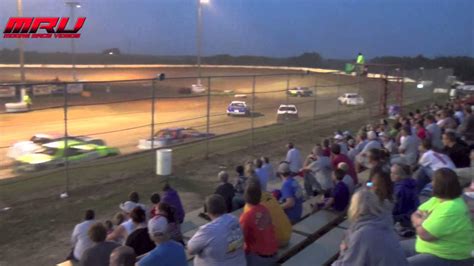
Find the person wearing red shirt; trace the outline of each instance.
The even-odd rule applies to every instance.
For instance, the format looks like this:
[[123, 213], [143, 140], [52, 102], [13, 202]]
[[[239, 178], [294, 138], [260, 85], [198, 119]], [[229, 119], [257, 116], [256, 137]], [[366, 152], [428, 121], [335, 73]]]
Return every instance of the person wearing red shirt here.
[[345, 155], [341, 153], [340, 145], [339, 145], [335, 143], [331, 145], [331, 161], [333, 169], [337, 169], [338, 164], [342, 162], [347, 164], [349, 167], [347, 174], [353, 178], [354, 184], [358, 184], [358, 179], [357, 174], [355, 170], [353, 162]]
[[277, 265], [277, 259], [278, 243], [269, 211], [262, 205], [260, 203], [262, 193], [258, 180], [252, 178], [248, 183], [247, 187], [244, 193], [244, 198], [249, 208], [249, 210], [242, 214], [240, 218], [240, 223], [243, 233], [245, 242], [244, 247], [248, 266], [270, 266]]
[[427, 138], [427, 133], [425, 127], [424, 129], [424, 125], [423, 120], [418, 120], [416, 124], [416, 133], [417, 137], [423, 140], [426, 138]]

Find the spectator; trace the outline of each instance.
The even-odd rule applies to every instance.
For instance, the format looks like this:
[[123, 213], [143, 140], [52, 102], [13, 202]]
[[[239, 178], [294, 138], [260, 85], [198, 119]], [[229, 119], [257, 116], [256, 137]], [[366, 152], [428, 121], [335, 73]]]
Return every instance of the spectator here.
[[432, 115], [428, 115], [425, 119], [425, 123], [426, 129], [430, 139], [431, 139], [431, 146], [436, 149], [440, 150], [442, 149], [441, 134], [441, 129], [436, 123], [435, 119]]
[[410, 265], [473, 265], [474, 261], [470, 253], [474, 250], [474, 231], [468, 208], [465, 202], [462, 198], [462, 190], [455, 172], [449, 169], [444, 168], [436, 171], [433, 177], [433, 197], [419, 207], [417, 211], [412, 214], [412, 221], [413, 225], [416, 229], [417, 239], [403, 241], [402, 245], [404, 249]]
[[158, 205], [158, 212], [157, 217], [164, 217], [167, 219], [168, 225], [168, 232], [171, 239], [184, 245], [183, 237], [181, 231], [180, 225], [178, 221], [178, 219], [175, 208], [170, 205], [166, 203], [163, 202]]
[[457, 125], [456, 121], [452, 117], [449, 113], [449, 111], [447, 110], [444, 110], [440, 111], [440, 119], [437, 123], [437, 125], [443, 130], [441, 131], [445, 131], [449, 129], [456, 129]]
[[150, 219], [156, 216], [158, 204], [160, 203], [161, 199], [160, 194], [155, 192], [151, 195], [150, 200], [152, 204], [152, 207], [150, 211]]
[[[405, 232], [407, 227], [409, 229], [412, 229], [410, 218], [412, 214], [418, 207], [419, 201], [416, 189], [416, 181], [409, 176], [409, 170], [407, 166], [403, 166], [398, 164], [396, 164], [391, 167], [391, 179], [394, 184], [394, 189], [395, 205], [393, 209], [393, 217], [395, 222], [398, 222]], [[403, 234], [404, 232], [400, 232]]]
[[433, 172], [441, 168], [456, 169], [454, 164], [449, 157], [443, 154], [436, 152], [432, 150], [431, 143], [429, 139], [425, 139], [422, 143], [419, 148], [422, 155], [418, 163], [420, 167], [414, 174], [415, 178], [417, 182], [417, 188], [419, 193], [424, 188], [427, 194], [431, 193], [431, 186], [424, 187], [430, 183], [432, 178]]
[[134, 191], [129, 194], [129, 201], [134, 202], [136, 205], [137, 206], [142, 208], [145, 212], [146, 214], [147, 210], [147, 207], [143, 204], [139, 203], [139, 199], [140, 200], [138, 192], [137, 192]]
[[442, 139], [444, 146], [444, 153], [447, 154], [457, 168], [462, 168], [469, 167], [470, 163], [469, 156], [469, 148], [463, 143], [457, 140], [455, 133], [451, 132], [445, 132]]
[[[147, 219], [142, 217], [145, 212], [140, 206], [136, 206], [130, 213], [130, 219], [124, 222], [116, 228], [112, 233], [107, 236], [107, 240], [116, 242], [120, 244], [124, 243], [128, 236], [135, 230], [146, 226], [145, 221]], [[124, 208], [128, 208], [126, 205]]]
[[301, 217], [303, 208], [302, 209], [303, 199], [303, 192], [298, 182], [294, 178], [288, 162], [281, 162], [278, 168], [278, 174], [283, 180], [281, 192], [282, 207], [289, 219], [292, 224], [298, 222]]
[[130, 233], [126, 239], [125, 245], [131, 247], [134, 251], [137, 256], [144, 254], [155, 248], [155, 244], [150, 238], [148, 234], [148, 230], [146, 226], [146, 217], [145, 212], [140, 208], [138, 207], [133, 210], [132, 215], [132, 219], [133, 223], [137, 225], [137, 228]]
[[354, 193], [355, 187], [354, 181], [350, 175], [348, 175], [349, 166], [346, 163], [342, 162], [337, 165], [337, 169], [340, 169], [344, 171], [344, 176], [342, 182], [344, 182], [348, 189], [350, 194]]
[[110, 220], [106, 220], [104, 223], [105, 228], [106, 226], [107, 231], [107, 235], [108, 235], [112, 233], [114, 229], [114, 225], [112, 221]]
[[354, 184], [358, 184], [358, 181], [356, 172], [353, 163], [346, 155], [342, 154], [341, 153], [340, 146], [336, 144], [331, 145], [332, 161], [332, 169], [336, 169], [338, 164], [342, 162], [346, 163], [349, 167], [349, 169], [347, 173], [353, 178]]
[[263, 191], [266, 191], [267, 189], [267, 184], [270, 179], [269, 172], [267, 172], [267, 169], [263, 168], [263, 161], [260, 159], [255, 159], [254, 164], [256, 168], [255, 169], [255, 173], [259, 180]]
[[323, 155], [327, 157], [330, 157], [331, 156], [330, 141], [329, 139], [324, 139], [322, 142]]
[[147, 255], [137, 262], [137, 266], [151, 266], [155, 265], [166, 266], [186, 266], [187, 264], [186, 256], [184, 248], [182, 245], [170, 239], [168, 227], [168, 223], [165, 217], [155, 217], [149, 220], [148, 225], [148, 230], [149, 236], [155, 243], [156, 247], [147, 254]]
[[345, 155], [347, 155], [349, 150], [348, 147], [348, 145], [346, 144], [344, 136], [338, 133], [334, 136], [334, 143], [340, 146], [340, 152]]
[[237, 218], [230, 214], [226, 214], [226, 208], [224, 199], [219, 195], [214, 194], [206, 198], [206, 207], [210, 216], [212, 221], [200, 227], [187, 244], [188, 252], [192, 255], [196, 255], [193, 262], [195, 266], [219, 266], [223, 265], [230, 266], [246, 266], [245, 254], [243, 250], [243, 235]]
[[113, 220], [114, 228], [115, 228], [120, 225], [127, 220], [128, 220], [128, 215], [125, 215], [123, 211], [122, 212], [118, 212], [114, 215]]
[[381, 143], [378, 141], [376, 133], [373, 131], [369, 131], [367, 134], [368, 141], [366, 145], [364, 147], [361, 152], [357, 157], [359, 158], [358, 160], [360, 164], [362, 164], [363, 167], [366, 164], [366, 161], [364, 157], [366, 157], [369, 150], [374, 149], [381, 149], [382, 147]]
[[[262, 191], [262, 195], [261, 197], [260, 204], [267, 208], [270, 214], [272, 222], [274, 226], [276, 237], [280, 247], [284, 247], [288, 245], [291, 236], [292, 230], [292, 226], [287, 216], [278, 202], [273, 196], [270, 192]], [[243, 212], [244, 213], [248, 211], [249, 207], [250, 206], [246, 205]], [[251, 181], [248, 186], [251, 184], [255, 183], [255, 180], [249, 180]]]
[[352, 198], [348, 213], [350, 226], [346, 233], [346, 237], [340, 245], [340, 254], [338, 259], [332, 264], [333, 266], [356, 265], [374, 265], [395, 266], [408, 265], [398, 239], [393, 230], [392, 225], [386, 223], [384, 215], [384, 208], [380, 203], [375, 194], [365, 190], [359, 190]]
[[261, 157], [262, 162], [263, 160], [263, 164], [262, 168], [268, 173], [269, 179], [269, 180], [273, 180], [276, 177], [274, 172], [273, 167], [270, 162], [268, 157]]
[[395, 142], [387, 133], [382, 132], [379, 136], [381, 137], [383, 149], [384, 149], [390, 154], [396, 154], [398, 151], [397, 146]]
[[462, 124], [462, 123], [464, 119], [464, 115], [462, 107], [460, 105], [456, 105], [454, 109], [455, 111], [454, 116], [457, 121], [459, 125]]
[[394, 207], [393, 198], [393, 183], [390, 177], [390, 174], [382, 171], [377, 171], [373, 176], [371, 181], [372, 185], [370, 188], [379, 198], [381, 204], [384, 208], [386, 216], [386, 220], [388, 224], [392, 225], [394, 224], [392, 212]]
[[417, 137], [421, 140], [425, 140], [423, 139], [427, 138], [427, 132], [424, 126], [423, 120], [418, 120], [415, 125], [416, 131], [416, 133]]
[[402, 124], [400, 122], [396, 122], [392, 128], [389, 133], [390, 137], [396, 140], [397, 142], [399, 139], [399, 134], [401, 127], [402, 129]]
[[232, 206], [232, 210], [236, 210], [244, 206], [245, 202], [243, 198], [243, 194], [246, 186], [247, 178], [244, 174], [244, 167], [240, 165], [236, 167], [236, 171], [238, 175], [234, 186], [235, 190], [235, 195], [233, 199]]
[[67, 258], [76, 261], [80, 261], [83, 253], [86, 249], [90, 248], [93, 244], [92, 240], [89, 238], [88, 233], [89, 228], [95, 223], [95, 214], [93, 210], [88, 209], [85, 213], [84, 221], [80, 223], [75, 226], [71, 238], [71, 242], [73, 247], [72, 254]]
[[394, 164], [398, 163], [399, 164], [403, 164], [411, 166], [415, 165], [418, 155], [418, 149], [417, 151], [418, 143], [418, 139], [411, 134], [411, 129], [407, 127], [403, 127], [401, 131], [401, 144], [399, 148], [399, 155], [395, 155], [391, 157], [391, 163]]
[[307, 164], [303, 169], [305, 180], [304, 184], [307, 196], [314, 196], [313, 187], [316, 186], [316, 188], [320, 190], [320, 192], [325, 193], [329, 191], [333, 188], [333, 183], [331, 179], [331, 175], [332, 167], [330, 157], [324, 156], [322, 147], [318, 145], [313, 148], [313, 150], [309, 157], [308, 155]]
[[83, 252], [80, 262], [80, 266], [98, 266], [109, 265], [110, 255], [114, 249], [120, 246], [119, 244], [112, 242], [106, 241], [107, 232], [105, 226], [101, 223], [95, 223], [89, 228], [88, 233], [89, 237], [94, 243], [94, 245]]
[[389, 155], [386, 155], [384, 150], [376, 149], [371, 149], [368, 153], [368, 163], [370, 170], [369, 176], [369, 180], [371, 180], [373, 175], [378, 172], [382, 172], [388, 174], [390, 173], [390, 165], [387, 163], [386, 158]]
[[[350, 194], [349, 190], [345, 183], [342, 181], [345, 175], [344, 170], [340, 169], [335, 169], [333, 175], [333, 179], [335, 186], [330, 197], [325, 199], [323, 204], [321, 204], [323, 209], [327, 209], [331, 208], [336, 211], [341, 212], [345, 210], [349, 204]], [[317, 205], [315, 209], [316, 210], [321, 206]]]
[[179, 195], [177, 191], [172, 188], [169, 184], [170, 183], [166, 183], [163, 188], [163, 194], [161, 202], [166, 203], [173, 207], [175, 211], [177, 218], [179, 224], [182, 224], [184, 220], [185, 214]]
[[253, 182], [249, 182], [245, 191], [244, 196], [247, 205], [247, 209], [240, 217], [240, 223], [243, 233], [245, 242], [244, 249], [246, 254], [247, 266], [276, 265], [277, 258], [276, 256], [278, 249], [278, 242], [276, 238], [275, 232], [270, 213], [267, 208], [260, 204], [262, 192], [259, 182], [255, 178]]
[[471, 106], [467, 105], [464, 108], [464, 118], [461, 124], [457, 129], [458, 133], [462, 136], [463, 140], [469, 145], [473, 145], [474, 143], [474, 116], [472, 112]]
[[227, 211], [228, 213], [233, 211], [232, 204], [232, 200], [235, 196], [235, 192], [234, 188], [228, 181], [229, 176], [228, 175], [226, 171], [220, 171], [218, 174], [218, 178], [221, 182], [216, 188], [214, 193], [222, 196], [224, 199], [226, 203]]
[[354, 161], [357, 155], [362, 152], [362, 151], [367, 143], [368, 143], [367, 138], [367, 133], [364, 131], [360, 131], [357, 136], [356, 139], [358, 143], [357, 144], [354, 149], [350, 150], [348, 153], [348, 157], [353, 161]]
[[288, 151], [286, 156], [286, 160], [289, 164], [291, 172], [295, 174], [299, 172], [299, 171], [302, 167], [302, 163], [303, 163], [301, 158], [300, 151], [296, 148], [295, 148], [294, 144], [290, 142], [290, 143], [287, 144], [287, 147]]
[[127, 246], [121, 246], [116, 248], [112, 251], [112, 252], [110, 256], [110, 265], [108, 266], [134, 266], [136, 261], [136, 255], [133, 249]]

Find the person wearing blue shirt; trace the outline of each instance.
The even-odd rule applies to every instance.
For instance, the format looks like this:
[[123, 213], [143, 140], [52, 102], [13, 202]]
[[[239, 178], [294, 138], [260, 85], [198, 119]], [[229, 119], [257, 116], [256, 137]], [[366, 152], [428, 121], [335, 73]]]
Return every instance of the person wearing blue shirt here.
[[289, 219], [293, 224], [299, 221], [301, 217], [303, 208], [302, 209], [303, 199], [303, 191], [299, 183], [295, 180], [291, 174], [289, 163], [285, 162], [281, 162], [278, 168], [278, 175], [283, 178], [283, 182], [281, 192], [282, 207], [287, 215]]
[[256, 174], [259, 180], [259, 182], [261, 186], [262, 191], [267, 191], [267, 184], [270, 178], [269, 174], [270, 174], [267, 169], [263, 167], [263, 161], [260, 159], [256, 159], [254, 162], [255, 166], [256, 166], [255, 170], [255, 174]]
[[138, 262], [138, 266], [151, 266], [155, 265], [166, 266], [186, 266], [187, 262], [185, 253], [184, 248], [181, 244], [175, 241], [170, 239], [170, 236], [168, 232], [168, 223], [165, 217], [161, 216], [152, 218], [148, 223], [148, 229], [150, 237], [155, 243], [156, 247], [152, 250], [144, 257]]

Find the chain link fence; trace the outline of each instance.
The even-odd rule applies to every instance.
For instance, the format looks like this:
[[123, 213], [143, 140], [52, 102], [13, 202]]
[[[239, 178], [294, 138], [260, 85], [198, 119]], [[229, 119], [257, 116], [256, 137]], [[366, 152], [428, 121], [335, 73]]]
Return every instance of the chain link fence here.
[[[120, 172], [152, 174], [155, 163], [151, 151], [165, 147], [173, 147], [180, 158], [206, 158], [226, 151], [252, 147], [278, 140], [291, 140], [303, 132], [311, 139], [318, 135], [318, 126], [332, 124], [337, 131], [347, 121], [356, 120], [365, 121], [378, 115], [381, 94], [385, 85], [382, 79], [347, 75], [339, 73], [319, 73], [294, 72], [281, 74], [204, 76], [200, 78], [202, 86], [196, 86], [198, 77], [188, 77], [100, 82], [17, 84], [0, 85], [0, 93], [12, 95], [1, 99], [2, 137], [0, 143], [0, 178], [0, 207], [10, 201], [19, 190], [29, 192], [38, 190], [59, 194], [85, 185], [105, 183], [103, 176], [98, 180], [96, 172], [107, 171], [116, 173], [113, 178], [120, 178]], [[5, 103], [21, 101], [22, 90], [32, 97], [31, 111], [19, 113], [6, 113]], [[432, 95], [416, 89], [416, 83], [404, 83], [403, 103], [407, 104]], [[338, 98], [346, 93], [358, 93], [364, 100], [365, 104], [354, 106], [340, 104]], [[17, 156], [14, 160], [11, 153], [16, 144], [20, 148], [35, 149], [36, 153], [45, 156]], [[388, 104], [395, 104], [397, 100], [393, 93], [388, 95]], [[50, 139], [58, 139], [68, 143], [52, 145]], [[18, 176], [9, 180], [4, 178]], [[19, 171], [27, 169], [32, 172]]]

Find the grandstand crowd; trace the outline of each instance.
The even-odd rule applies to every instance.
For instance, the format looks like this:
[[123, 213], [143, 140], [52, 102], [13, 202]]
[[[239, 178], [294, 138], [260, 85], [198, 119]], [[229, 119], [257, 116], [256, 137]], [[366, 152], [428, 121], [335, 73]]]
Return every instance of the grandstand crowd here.
[[[294, 143], [287, 144], [287, 155], [280, 163], [272, 162], [265, 156], [235, 167], [235, 172], [220, 171], [217, 175], [219, 181], [214, 193], [206, 198], [203, 211], [199, 216], [210, 221], [199, 227], [189, 240], [185, 241], [181, 229], [185, 214], [178, 192], [166, 183], [161, 192], [152, 194], [148, 203], [141, 201], [137, 192], [132, 192], [126, 201], [120, 204], [113, 219], [102, 222], [96, 221], [94, 210], [87, 210], [83, 221], [75, 226], [72, 235], [72, 251], [68, 258], [82, 265], [188, 265], [187, 257], [194, 256], [193, 266], [277, 265], [277, 251], [289, 243], [293, 225], [299, 222], [302, 217], [304, 200], [315, 197], [319, 198], [312, 206], [312, 211], [328, 210], [347, 215], [350, 225], [341, 241], [339, 255], [332, 265], [474, 265], [474, 234], [473, 223], [467, 201], [473, 199], [474, 185], [462, 187], [456, 169], [474, 167], [474, 105], [458, 102], [449, 102], [444, 105], [432, 104], [421, 110], [395, 117], [393, 123], [383, 119], [377, 124], [364, 125], [355, 135], [345, 131], [339, 131], [313, 148], [310, 154], [305, 157]], [[268, 183], [277, 178], [281, 179], [281, 189], [270, 190]], [[243, 212], [238, 218], [230, 213], [241, 208]], [[360, 181], [363, 172], [368, 173], [368, 181]], [[309, 256], [307, 265], [313, 265]]]

